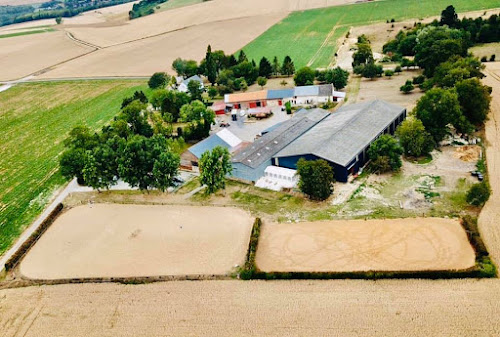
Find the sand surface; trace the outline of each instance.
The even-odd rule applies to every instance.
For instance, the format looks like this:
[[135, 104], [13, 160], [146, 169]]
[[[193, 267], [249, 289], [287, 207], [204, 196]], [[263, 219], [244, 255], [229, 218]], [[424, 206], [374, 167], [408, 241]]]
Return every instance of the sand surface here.
[[37, 279], [52, 279], [82, 277], [111, 277], [210, 274], [227, 274], [236, 263], [241, 265], [245, 258], [253, 220], [248, 213], [238, 209], [218, 207], [123, 205], [102, 204], [75, 207], [62, 214], [32, 249], [20, 265], [20, 272], [26, 277]]
[[444, 270], [451, 269], [465, 269], [473, 266], [475, 262], [475, 255], [460, 224], [455, 220], [432, 218], [413, 218], [411, 219], [379, 220], [351, 220], [269, 224], [264, 224], [259, 241], [256, 263], [261, 270], [266, 271], [383, 271]]
[[500, 282], [496, 280], [391, 280], [380, 281], [339, 280], [335, 281], [248, 281], [189, 281], [160, 283], [144, 285], [93, 284], [32, 287], [0, 291], [0, 326], [4, 337], [23, 336], [27, 337], [40, 336], [232, 336], [334, 336], [345, 337], [356, 336], [385, 337], [389, 336], [408, 337], [491, 337], [500, 335]]

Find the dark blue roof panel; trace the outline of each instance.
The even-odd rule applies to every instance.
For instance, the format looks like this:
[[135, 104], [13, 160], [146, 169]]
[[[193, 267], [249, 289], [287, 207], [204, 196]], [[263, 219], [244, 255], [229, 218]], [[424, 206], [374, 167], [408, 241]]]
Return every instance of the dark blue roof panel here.
[[278, 99], [289, 98], [294, 96], [294, 89], [280, 89], [276, 90], [268, 90], [267, 97], [267, 99]]

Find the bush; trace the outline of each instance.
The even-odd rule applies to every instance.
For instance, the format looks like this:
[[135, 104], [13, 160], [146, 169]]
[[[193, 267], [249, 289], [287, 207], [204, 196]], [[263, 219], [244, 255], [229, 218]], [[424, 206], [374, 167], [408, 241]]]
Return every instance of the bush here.
[[480, 206], [484, 205], [487, 200], [489, 199], [490, 195], [490, 189], [487, 183], [485, 182], [480, 182], [482, 183], [474, 184], [467, 193], [466, 200], [468, 203], [474, 206]]
[[489, 61], [492, 62], [494, 62], [496, 58], [496, 55], [494, 54], [492, 54]]
[[414, 85], [413, 85], [411, 80], [407, 80], [405, 84], [404, 85], [400, 87], [400, 91], [406, 94], [407, 94], [414, 90]]
[[250, 240], [246, 258], [245, 264], [240, 272], [240, 279], [247, 280], [251, 279], [256, 272], [255, 258], [258, 246], [258, 244], [262, 222], [260, 218], [256, 218], [253, 225]]
[[488, 61], [486, 56], [484, 56], [481, 58], [481, 62], [487, 62]]
[[425, 80], [425, 76], [423, 75], [418, 75], [420, 76], [413, 77], [413, 79], [412, 83], [415, 85], [419, 85], [423, 84]]
[[394, 71], [389, 69], [387, 70], [385, 70], [384, 74], [385, 76], [390, 78], [394, 75]]
[[297, 162], [297, 173], [300, 178], [298, 185], [301, 191], [313, 200], [317, 200], [320, 201], [325, 200], [333, 193], [334, 173], [333, 168], [324, 160], [306, 160], [302, 158]]
[[402, 68], [399, 64], [398, 67], [397, 65], [394, 71], [396, 73], [401, 73], [402, 72]]

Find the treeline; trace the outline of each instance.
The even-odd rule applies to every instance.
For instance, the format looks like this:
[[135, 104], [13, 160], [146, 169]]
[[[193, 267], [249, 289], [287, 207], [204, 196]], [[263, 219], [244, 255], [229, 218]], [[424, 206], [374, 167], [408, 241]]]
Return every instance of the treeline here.
[[31, 6], [22, 5], [20, 6], [0, 6], [0, 26], [23, 22], [45, 19], [64, 17], [72, 17], [86, 11], [117, 5], [133, 1], [134, 0], [101, 0], [103, 1], [89, 2], [73, 7], [64, 6], [60, 5], [56, 5], [56, 2], [51, 2], [56, 8], [41, 6], [38, 8]]
[[[393, 61], [400, 61], [403, 56], [417, 56], [418, 51], [417, 46], [417, 42], [425, 32], [433, 27], [441, 27], [446, 26], [453, 30], [453, 38], [455, 45], [451, 42], [447, 45], [454, 50], [460, 49], [464, 50], [478, 43], [500, 42], [500, 20], [497, 14], [491, 15], [487, 20], [480, 17], [475, 19], [469, 18], [464, 18], [460, 21], [453, 6], [449, 6], [442, 12], [440, 20], [435, 20], [431, 23], [426, 25], [419, 23], [415, 23], [414, 27], [409, 29], [400, 31], [397, 35], [395, 39], [390, 41], [383, 46], [383, 52], [390, 55]], [[447, 47], [441, 44], [440, 47], [443, 50]], [[455, 44], [458, 40], [461, 44], [459, 45]]]
[[129, 18], [130, 20], [141, 17], [153, 14], [155, 13], [155, 8], [161, 4], [166, 2], [169, 0], [143, 0], [138, 3], [134, 4], [132, 9], [129, 13]]
[[[281, 63], [276, 56], [270, 61], [267, 57], [262, 57], [258, 64], [253, 60], [250, 61], [243, 50], [239, 52], [237, 57], [234, 55], [226, 55], [223, 50], [212, 51], [211, 46], [209, 44], [205, 57], [199, 64], [193, 60], [184, 60], [180, 58], [176, 59], [172, 65], [178, 76], [189, 77], [196, 75], [202, 75], [206, 77], [212, 85], [208, 90], [209, 96], [212, 98], [218, 95], [222, 95], [236, 91], [246, 91], [248, 86], [257, 82], [259, 85], [264, 86], [269, 78], [282, 76], [294, 76], [295, 85], [310, 85], [316, 80], [322, 83], [333, 83], [336, 88], [341, 89], [346, 86], [349, 73], [339, 68], [321, 71], [312, 69], [308, 67], [304, 67], [296, 71], [294, 63], [290, 56], [285, 56]], [[286, 86], [286, 80], [281, 83]]]
[[[142, 90], [123, 100], [121, 111], [109, 125], [104, 126], [100, 132], [93, 133], [87, 127], [79, 126], [73, 129], [65, 143], [66, 149], [60, 160], [60, 169], [63, 176], [69, 179], [76, 177], [80, 184], [99, 189], [109, 188], [121, 180], [132, 186], [144, 190], [155, 188], [163, 191], [173, 184], [180, 162], [180, 154], [185, 146], [183, 135], [195, 139], [201, 139], [209, 135], [210, 125], [215, 121], [215, 114], [200, 101], [194, 100], [187, 94], [159, 89], [153, 94], [152, 101], [153, 106], [161, 104], [162, 108], [160, 111], [148, 108], [148, 99]], [[173, 122], [172, 112], [178, 110], [178, 120], [188, 124], [183, 128], [178, 128], [176, 136], [173, 131]]]

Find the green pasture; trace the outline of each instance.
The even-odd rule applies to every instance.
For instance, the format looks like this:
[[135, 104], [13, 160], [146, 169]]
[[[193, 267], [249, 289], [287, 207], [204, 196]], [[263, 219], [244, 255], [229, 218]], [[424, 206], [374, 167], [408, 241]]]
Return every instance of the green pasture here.
[[366, 25], [393, 19], [400, 20], [414, 18], [416, 19], [439, 15], [444, 8], [451, 4], [455, 6], [457, 12], [462, 12], [495, 8], [500, 7], [500, 2], [496, 0], [383, 0], [372, 2], [310, 10], [292, 13], [286, 18], [272, 27], [252, 42], [243, 48], [249, 58], [258, 61], [264, 56], [271, 59], [276, 55], [281, 61], [287, 54], [291, 56], [297, 68], [307, 65], [318, 68], [330, 66], [338, 47], [336, 42], [347, 33], [350, 27]]
[[70, 130], [78, 124], [85, 124], [97, 130], [112, 119], [118, 113], [123, 98], [132, 94], [137, 89], [143, 90], [147, 87], [143, 82], [133, 81], [78, 81], [76, 82], [62, 82], [27, 84], [18, 85], [0, 94], [0, 255], [4, 253], [25, 228], [40, 214], [55, 191], [65, 183], [65, 179], [58, 172], [58, 158], [64, 148], [63, 142]]
[[5, 34], [0, 35], [0, 39], [3, 38], [7, 38], [21, 36], [27, 35], [38, 34], [43, 33], [56, 31], [52, 28], [44, 28], [46, 29], [41, 29], [24, 31], [20, 32]]

